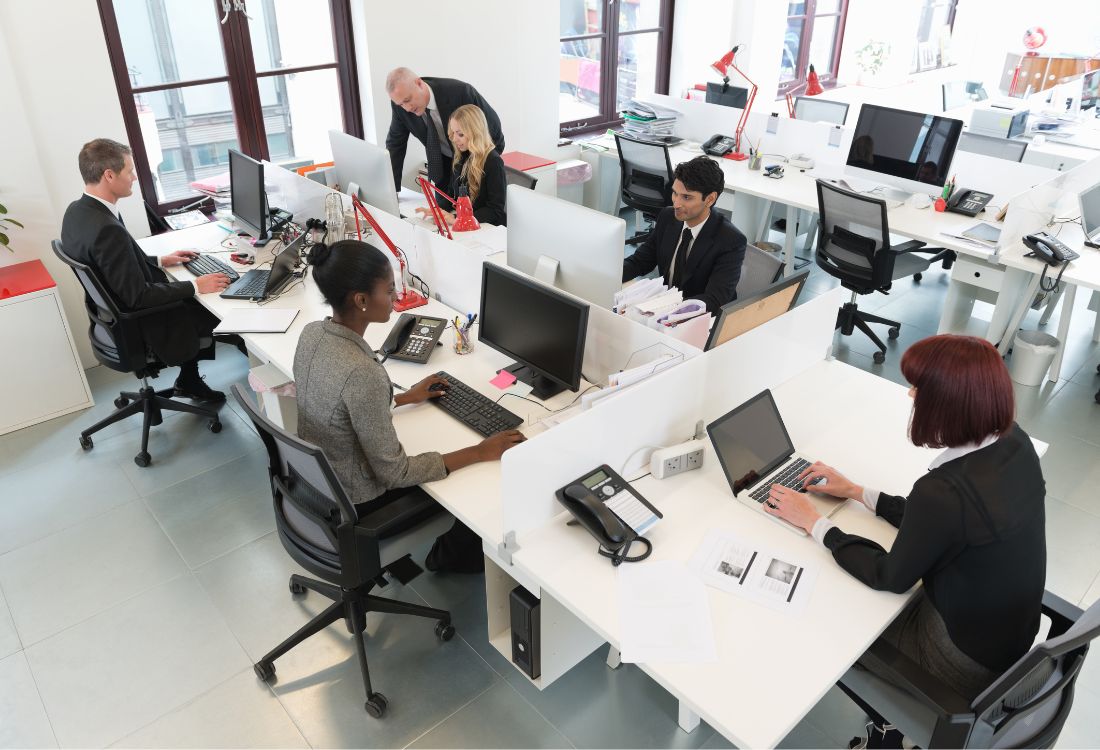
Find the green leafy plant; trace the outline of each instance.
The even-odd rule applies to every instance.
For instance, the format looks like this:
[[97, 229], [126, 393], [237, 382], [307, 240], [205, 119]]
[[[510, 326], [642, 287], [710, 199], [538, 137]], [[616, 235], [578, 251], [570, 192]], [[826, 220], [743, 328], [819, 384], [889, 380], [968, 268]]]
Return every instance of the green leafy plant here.
[[9, 231], [8, 224], [21, 228], [25, 228], [22, 223], [14, 219], [7, 217], [8, 209], [2, 204], [0, 204], [0, 244], [11, 252], [14, 252], [10, 246], [10, 239], [7, 233]]
[[871, 39], [855, 53], [858, 67], [866, 73], [873, 76], [883, 67], [890, 52], [890, 46], [884, 42]]

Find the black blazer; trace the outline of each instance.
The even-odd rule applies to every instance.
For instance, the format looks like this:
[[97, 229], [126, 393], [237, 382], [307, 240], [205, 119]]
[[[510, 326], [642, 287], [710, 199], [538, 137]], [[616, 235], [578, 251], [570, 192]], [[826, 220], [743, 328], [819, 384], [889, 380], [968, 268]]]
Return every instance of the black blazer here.
[[[702, 300], [710, 313], [717, 315], [721, 307], [737, 298], [736, 290], [747, 245], [747, 238], [723, 216], [712, 209], [710, 215], [692, 246], [684, 269], [683, 294], [685, 299]], [[647, 274], [656, 267], [664, 278], [666, 284], [670, 284], [668, 272], [685, 224], [675, 219], [673, 207], [665, 207], [660, 213], [653, 231], [644, 243], [624, 261], [623, 282]]]
[[[506, 192], [507, 186], [503, 158], [497, 153], [491, 150], [485, 159], [484, 172], [477, 197], [472, 200], [474, 215], [478, 222], [502, 226], [506, 226]], [[466, 181], [462, 176], [462, 169], [469, 157], [468, 151], [454, 171], [451, 184], [451, 196], [458, 198], [461, 187], [466, 187]]]
[[[147, 256], [127, 230], [105, 205], [86, 194], [68, 206], [63, 219], [61, 238], [66, 253], [76, 260], [89, 266], [113, 295], [121, 310], [131, 311], [194, 298], [195, 288], [190, 281], [171, 281], [154, 258]], [[164, 363], [174, 365], [190, 360], [199, 352], [199, 335], [193, 311], [175, 308], [140, 320], [145, 342]]]
[[[440, 115], [445, 138], [450, 115], [462, 105], [473, 104], [482, 109], [486, 118], [490, 135], [494, 142], [498, 153], [503, 153], [505, 143], [499, 116], [473, 86], [459, 80], [444, 78], [423, 77], [423, 81], [431, 87]], [[426, 126], [423, 119], [405, 111], [391, 101], [391, 122], [385, 143], [390, 154], [396, 190], [400, 190], [400, 182], [410, 133], [426, 146]], [[441, 187], [451, 185], [450, 159], [443, 156], [443, 166], [445, 174], [440, 176], [429, 175]]]

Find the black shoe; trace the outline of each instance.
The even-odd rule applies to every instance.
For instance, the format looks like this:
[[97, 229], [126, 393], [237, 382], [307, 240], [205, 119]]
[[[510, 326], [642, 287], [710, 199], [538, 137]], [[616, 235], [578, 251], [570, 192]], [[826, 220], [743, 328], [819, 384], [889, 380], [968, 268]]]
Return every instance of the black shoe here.
[[207, 386], [202, 377], [182, 382], [178, 378], [174, 385], [174, 396], [197, 401], [222, 403], [226, 401], [226, 396], [224, 392], [214, 390]]

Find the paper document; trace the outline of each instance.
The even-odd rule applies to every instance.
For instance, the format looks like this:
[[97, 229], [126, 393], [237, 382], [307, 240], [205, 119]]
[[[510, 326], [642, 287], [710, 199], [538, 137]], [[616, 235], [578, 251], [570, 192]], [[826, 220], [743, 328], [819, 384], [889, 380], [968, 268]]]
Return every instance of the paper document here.
[[760, 546], [726, 531], [710, 530], [688, 564], [706, 584], [751, 600], [777, 610], [797, 614], [805, 608], [818, 573], [817, 567], [808, 567], [786, 554], [776, 554]]
[[227, 333], [285, 333], [296, 317], [299, 311], [295, 309], [279, 309], [263, 307], [243, 307], [230, 309], [212, 333], [216, 334]]
[[673, 560], [624, 564], [619, 568], [618, 587], [621, 638], [619, 647], [622, 661], [627, 663], [684, 662], [702, 663], [716, 661], [717, 657], [710, 609], [706, 588], [682, 562]]

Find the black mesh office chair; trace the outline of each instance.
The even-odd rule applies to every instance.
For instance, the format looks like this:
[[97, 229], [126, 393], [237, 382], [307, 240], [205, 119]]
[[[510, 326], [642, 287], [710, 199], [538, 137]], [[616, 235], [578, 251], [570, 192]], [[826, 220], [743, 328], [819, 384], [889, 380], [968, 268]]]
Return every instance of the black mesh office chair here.
[[320, 449], [282, 430], [261, 414], [239, 385], [234, 385], [231, 392], [250, 418], [267, 450], [276, 526], [283, 547], [295, 562], [323, 581], [291, 574], [289, 588], [294, 596], [312, 590], [334, 602], [257, 662], [253, 671], [266, 683], [275, 679], [275, 661], [296, 646], [342, 618], [354, 637], [366, 695], [365, 711], [377, 719], [386, 712], [387, 698], [372, 688], [364, 641], [365, 620], [368, 612], [403, 614], [437, 620], [435, 632], [441, 641], [449, 641], [455, 633], [449, 612], [372, 595], [374, 587], [385, 584], [386, 572], [404, 585], [423, 571], [403, 550], [410, 546], [409, 537], [416, 534], [427, 540], [446, 530], [453, 520], [418, 487], [360, 517]]
[[534, 190], [539, 179], [525, 172], [505, 165], [504, 170], [505, 170], [506, 184], [511, 185], [518, 185], [527, 189]]
[[[839, 311], [836, 326], [845, 335], [850, 335], [857, 327], [880, 349], [872, 356], [876, 364], [885, 362], [886, 346], [870, 328], [871, 323], [889, 325], [888, 338], [898, 338], [901, 323], [858, 310], [856, 302], [858, 296], [877, 292], [888, 293], [893, 281], [911, 276], [918, 282], [921, 278], [921, 272], [937, 261], [943, 261], [943, 268], [949, 268], [955, 259], [955, 252], [941, 248], [927, 248], [923, 242], [914, 240], [891, 246], [885, 201], [817, 180], [817, 188], [820, 222], [820, 229], [815, 257], [818, 265], [827, 273], [839, 279], [842, 286], [852, 292], [851, 299]], [[916, 253], [932, 255], [920, 258]]]
[[1052, 619], [1047, 639], [1032, 648], [972, 702], [955, 693], [890, 644], [878, 640], [841, 679], [837, 685], [865, 710], [869, 707], [895, 726], [910, 740], [921, 748], [1053, 748], [1073, 705], [1075, 683], [1092, 640], [1100, 634], [1100, 601], [1084, 612], [1047, 591], [1041, 609]]
[[175, 388], [156, 390], [149, 385], [148, 379], [157, 377], [165, 366], [145, 344], [139, 321], [144, 318], [170, 309], [182, 307], [182, 301], [129, 312], [122, 311], [105, 286], [90, 267], [77, 261], [66, 254], [59, 240], [54, 240], [51, 244], [57, 257], [72, 269], [85, 292], [85, 304], [89, 318], [89, 337], [96, 360], [113, 370], [132, 373], [143, 382], [139, 392], [122, 392], [114, 401], [116, 411], [82, 432], [78, 441], [85, 451], [95, 447], [91, 435], [110, 425], [136, 414], [143, 414], [141, 449], [134, 459], [137, 466], [146, 467], [152, 462], [148, 449], [150, 428], [162, 423], [164, 410], [193, 413], [207, 418], [210, 432], [219, 433], [222, 425], [215, 410], [184, 403], [171, 398]]
[[644, 241], [652, 231], [652, 224], [662, 209], [672, 205], [671, 192], [674, 178], [667, 145], [641, 141], [616, 133], [614, 135], [618, 151], [621, 174], [621, 195], [623, 203], [639, 212], [651, 225], [649, 229], [637, 232], [625, 242], [629, 245], [635, 245]]

